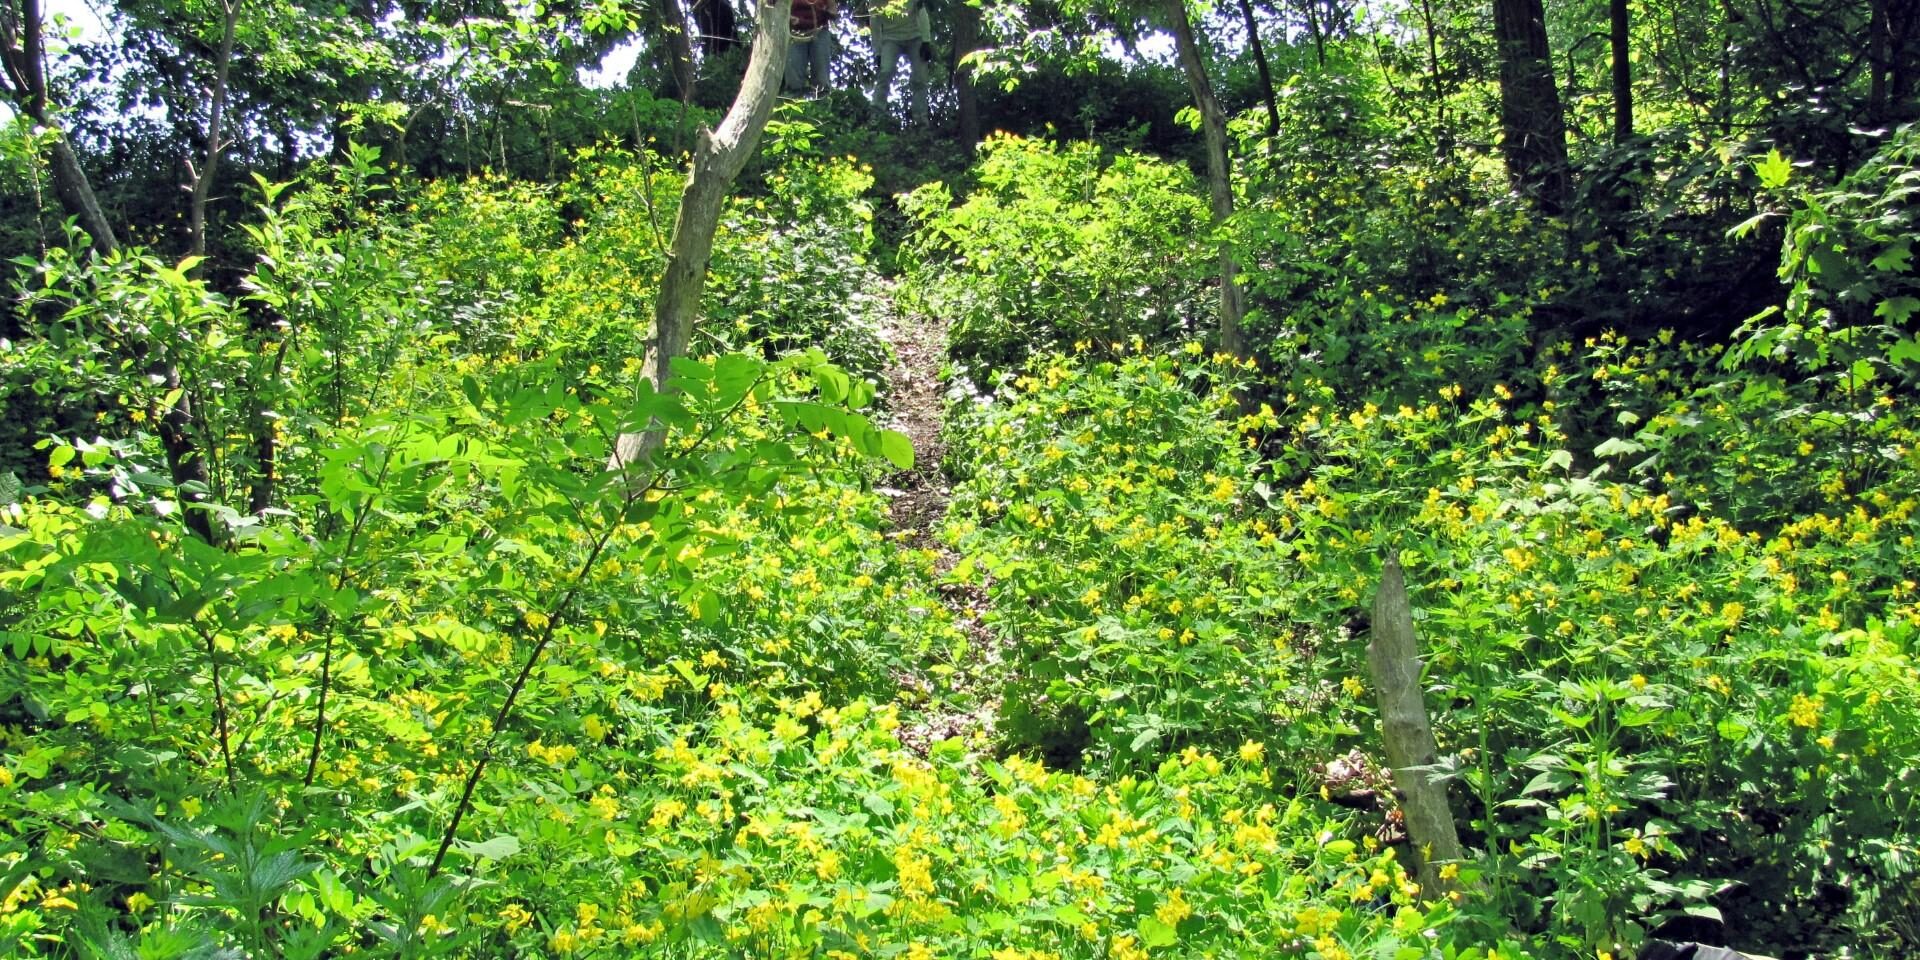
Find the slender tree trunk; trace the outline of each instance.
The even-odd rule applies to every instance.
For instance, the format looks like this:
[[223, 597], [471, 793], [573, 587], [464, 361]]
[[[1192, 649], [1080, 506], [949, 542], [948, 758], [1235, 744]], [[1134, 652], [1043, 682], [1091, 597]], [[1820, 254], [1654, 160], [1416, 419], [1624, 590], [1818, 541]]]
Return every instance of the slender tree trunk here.
[[204, 257], [206, 248], [206, 208], [224, 145], [224, 114], [228, 97], [229, 73], [241, 0], [222, 0], [223, 33], [216, 60], [214, 85], [210, 95], [206, 152], [200, 169], [194, 173], [189, 214], [190, 226], [190, 255]]
[[88, 234], [94, 251], [104, 256], [118, 250], [118, 239], [98, 200], [65, 131], [51, 115], [44, 71], [45, 52], [40, 3], [36, 0], [23, 0], [17, 11], [9, 1], [0, 11], [0, 66], [4, 66], [5, 88], [9, 98], [25, 115], [52, 133], [50, 164], [55, 195]]
[[[64, 131], [51, 116], [45, 76], [43, 27], [39, 0], [23, 0], [17, 11], [9, 2], [0, 9], [0, 67], [4, 67], [6, 94], [24, 114], [53, 133], [50, 154], [56, 196], [87, 232], [95, 255], [105, 258], [119, 252], [119, 242]], [[175, 487], [192, 490], [178, 495], [187, 504], [204, 502], [207, 477], [205, 463], [192, 439], [193, 409], [177, 368], [166, 356], [165, 346], [137, 342], [126, 345], [131, 359], [146, 365], [150, 374], [175, 398], [158, 419], [157, 430]], [[184, 511], [183, 523], [205, 541], [214, 542], [212, 523], [205, 511], [191, 508]]]
[[1441, 878], [1437, 864], [1465, 859], [1443, 783], [1435, 781], [1432, 768], [1437, 759], [1437, 748], [1422, 696], [1421, 665], [1410, 604], [1398, 556], [1388, 555], [1373, 610], [1372, 635], [1367, 651], [1379, 707], [1383, 740], [1413, 850], [1412, 855], [1423, 899], [1439, 899], [1458, 885]]
[[1630, 16], [1628, 0], [1609, 0], [1612, 83], [1614, 114], [1613, 138], [1615, 146], [1623, 146], [1634, 136], [1632, 75], [1630, 56]]
[[1869, 33], [1867, 49], [1869, 80], [1869, 96], [1868, 115], [1874, 123], [1884, 122], [1888, 115], [1890, 79], [1892, 68], [1892, 34], [1887, 0], [1871, 0], [1869, 7]]
[[1302, 7], [1307, 19], [1309, 32], [1316, 53], [1316, 65], [1325, 68], [1325, 31], [1320, 16], [1321, 12], [1318, 0], [1304, 0]]
[[1494, 26], [1500, 64], [1501, 112], [1503, 136], [1502, 147], [1507, 172], [1517, 187], [1532, 196], [1543, 212], [1555, 216], [1565, 211], [1570, 190], [1564, 116], [1551, 66], [1542, 0], [1493, 0]]
[[1452, 133], [1449, 126], [1445, 100], [1441, 87], [1437, 25], [1433, 7], [1433, 0], [1421, 0], [1420, 8], [1425, 32], [1427, 52], [1427, 83], [1430, 100], [1434, 110], [1437, 154], [1442, 159], [1450, 159], [1453, 143]]
[[1915, 31], [1920, 28], [1920, 0], [1878, 0], [1887, 22], [1887, 112], [1884, 123], [1904, 123], [1913, 120], [1920, 108], [1915, 98], [1916, 71], [1920, 66], [1920, 51], [1915, 50]]
[[[654, 334], [644, 368], [657, 391], [667, 391], [672, 360], [684, 354], [699, 310], [718, 221], [732, 184], [754, 152], [778, 96], [789, 39], [790, 0], [761, 0], [757, 9], [756, 28], [746, 73], [734, 102], [717, 129], [699, 131], [692, 158], [692, 167], [677, 213], [668, 260], [655, 301]], [[609, 466], [615, 470], [646, 460], [665, 438], [662, 430], [620, 435]]]
[[[1225, 113], [1214, 94], [1203, 56], [1188, 16], [1185, 0], [1162, 0], [1164, 12], [1174, 33], [1179, 59], [1201, 117], [1207, 157], [1207, 175], [1211, 199], [1213, 225], [1218, 229], [1224, 226], [1234, 207]], [[1235, 356], [1246, 356], [1246, 347], [1241, 323], [1244, 312], [1243, 295], [1237, 283], [1238, 268], [1228, 243], [1223, 236], [1219, 242], [1220, 286], [1220, 327], [1221, 349]]]
[[1721, 46], [1717, 74], [1717, 120], [1721, 137], [1731, 137], [1733, 124], [1732, 62], [1733, 56], [1733, 42], [1731, 34], [1732, 11], [1730, 4], [1723, 6], [1723, 15], [1720, 20]]
[[970, 151], [982, 138], [982, 128], [978, 96], [975, 87], [972, 67], [964, 63], [964, 58], [979, 47], [982, 15], [979, 8], [963, 0], [954, 4], [953, 45], [954, 67], [952, 73], [958, 118], [958, 135], [961, 146]]
[[662, 34], [666, 40], [670, 71], [676, 87], [676, 98], [684, 103], [692, 101], [696, 81], [694, 56], [688, 20], [679, 0], [655, 0], [656, 13]]
[[[1271, 139], [1279, 135], [1280, 119], [1276, 95], [1264, 46], [1259, 31], [1251, 0], [1239, 0], [1239, 5], [1248, 34], [1264, 101], [1268, 116], [1267, 136]], [[1319, 37], [1317, 16], [1314, 20], [1316, 44]], [[1324, 67], [1324, 54], [1321, 53], [1320, 65]], [[1309, 10], [1313, 9], [1310, 1]]]

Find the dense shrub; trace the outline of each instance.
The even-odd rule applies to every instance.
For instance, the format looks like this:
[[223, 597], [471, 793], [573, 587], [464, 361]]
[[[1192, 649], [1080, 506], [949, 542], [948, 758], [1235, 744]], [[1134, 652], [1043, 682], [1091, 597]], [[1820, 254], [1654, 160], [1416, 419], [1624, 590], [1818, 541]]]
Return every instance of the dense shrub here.
[[1526, 363], [1532, 305], [1547, 299], [1565, 244], [1558, 227], [1538, 220], [1521, 200], [1486, 172], [1463, 163], [1443, 163], [1393, 143], [1381, 131], [1374, 98], [1361, 80], [1332, 74], [1306, 74], [1285, 88], [1280, 140], [1246, 142], [1244, 197], [1230, 227], [1249, 300], [1248, 339], [1288, 387], [1315, 378], [1360, 390], [1385, 402], [1421, 396], [1453, 381], [1484, 389]]
[[1202, 281], [1207, 271], [1208, 208], [1190, 172], [1167, 162], [1128, 153], [1109, 156], [1088, 143], [1060, 145], [1002, 135], [985, 143], [975, 172], [979, 186], [958, 204], [945, 184], [928, 184], [903, 201], [915, 230], [901, 251], [907, 301], [948, 322], [951, 358], [974, 369], [983, 384], [996, 369], [1011, 369], [1028, 355], [1088, 340], [1103, 346], [1139, 335], [1160, 344], [1189, 336], [1209, 322]]

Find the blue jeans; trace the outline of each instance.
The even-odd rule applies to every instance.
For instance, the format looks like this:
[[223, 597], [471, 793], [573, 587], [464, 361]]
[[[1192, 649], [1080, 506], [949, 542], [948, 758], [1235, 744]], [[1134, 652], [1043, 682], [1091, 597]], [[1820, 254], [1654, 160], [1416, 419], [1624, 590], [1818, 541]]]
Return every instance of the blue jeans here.
[[898, 60], [903, 56], [907, 57], [909, 68], [908, 84], [910, 92], [912, 117], [917, 124], [924, 126], [928, 124], [928, 86], [927, 65], [920, 51], [924, 41], [918, 38], [905, 41], [882, 39], [876, 41], [879, 69], [872, 99], [873, 112], [876, 119], [885, 119], [888, 112], [888, 98], [892, 84], [897, 72]]
[[824, 90], [830, 83], [830, 65], [834, 49], [833, 37], [829, 28], [823, 26], [808, 39], [792, 39], [788, 48], [783, 80], [784, 91], [792, 96], [812, 90]]

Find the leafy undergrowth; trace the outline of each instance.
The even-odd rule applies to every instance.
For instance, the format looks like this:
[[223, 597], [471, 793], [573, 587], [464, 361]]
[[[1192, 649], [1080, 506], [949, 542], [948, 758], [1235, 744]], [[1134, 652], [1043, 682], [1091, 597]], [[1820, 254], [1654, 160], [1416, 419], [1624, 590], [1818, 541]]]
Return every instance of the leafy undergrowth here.
[[[1349, 404], [1324, 387], [1280, 415], [1267, 408], [1232, 423], [1234, 365], [1144, 351], [1112, 360], [1048, 357], [993, 395], [959, 400], [954, 449], [979, 467], [958, 489], [948, 535], [968, 552], [994, 603], [987, 619], [1010, 644], [1002, 725], [1015, 741], [1088, 770], [1131, 769], [1175, 749], [1222, 749], [1245, 738], [1263, 742], [1286, 790], [1309, 795], [1353, 749], [1377, 754], [1359, 628], [1386, 550], [1399, 550], [1415, 584], [1443, 773], [1453, 782], [1474, 856], [1458, 872], [1481, 886], [1487, 930], [1511, 923], [1553, 956], [1629, 948], [1662, 923], [1686, 915], [1720, 918], [1756, 946], [1827, 949], [1911, 933], [1920, 821], [1911, 786], [1920, 772], [1920, 608], [1908, 561], [1917, 527], [1910, 413], [1895, 403], [1875, 428], [1905, 451], [1879, 483], [1772, 528], [1748, 528], [1638, 483], [1578, 472], [1548, 401], [1517, 410], [1507, 387], [1477, 399], [1447, 387], [1419, 408]], [[1759, 443], [1754, 428], [1723, 419], [1696, 426], [1730, 445]], [[1247, 451], [1264, 443], [1279, 454], [1262, 463]]]
[[[1201, 347], [1151, 343], [1194, 325], [1193, 237], [1126, 219], [1129, 182], [1188, 221], [1202, 209], [1177, 168], [997, 140], [984, 182], [1019, 205], [913, 201], [907, 293], [947, 316], [968, 362], [1084, 344], [955, 386], [944, 439], [956, 485], [937, 548], [889, 526], [885, 478], [911, 464], [908, 438], [874, 428], [886, 347], [846, 312], [877, 317], [866, 171], [813, 158], [798, 127], [765, 195], [735, 201], [717, 244], [709, 331], [749, 351], [680, 362], [673, 397], [654, 394], [633, 354], [668, 215], [650, 155], [592, 154], [559, 201], [499, 180], [441, 183], [386, 205], [370, 158], [291, 195], [268, 187], [258, 266], [237, 300], [144, 255], [90, 264], [56, 253], [23, 274], [21, 306], [52, 332], [6, 358], [8, 383], [89, 399], [100, 434], [45, 437], [23, 483], [0, 487], [0, 944], [25, 956], [1099, 958], [1604, 958], [1691, 918], [1766, 952], [1901, 956], [1920, 940], [1920, 678], [1912, 556], [1920, 497], [1908, 335], [1896, 327], [1836, 327], [1824, 262], [1905, 263], [1898, 230], [1819, 249], [1823, 218], [1876, 200], [1792, 192], [1789, 325], [1734, 350], [1609, 335], [1546, 346], [1521, 366], [1525, 304], [1495, 297], [1448, 318], [1445, 294], [1364, 342], [1372, 346], [1493, 316], [1493, 339], [1432, 352], [1381, 391], [1330, 353], [1265, 376]], [[1429, 658], [1428, 701], [1469, 857], [1439, 868], [1462, 892], [1423, 903], [1384, 774], [1363, 654], [1372, 589], [1390, 550], [1403, 557]], [[192, 397], [209, 475], [183, 491], [169, 483], [151, 423], [183, 394]], [[98, 340], [135, 329], [167, 347], [185, 385], [98, 359]], [[652, 471], [607, 468], [616, 436], [664, 429]], [[1055, 286], [993, 267], [1043, 251], [1081, 254]], [[934, 740], [928, 718], [991, 711], [995, 733]], [[215, 544], [188, 534], [180, 510], [206, 510]], [[1388, 316], [1357, 293], [1348, 320]]]
[[[571, 186], [586, 215], [562, 224], [554, 201], [487, 179], [427, 187], [412, 210], [380, 203], [369, 156], [334, 183], [269, 197], [260, 268], [240, 301], [147, 256], [94, 265], [56, 256], [25, 274], [23, 307], [59, 319], [61, 333], [8, 363], [97, 397], [99, 434], [45, 439], [28, 480], [0, 491], [0, 941], [14, 956], [522, 956], [1073, 957], [1485, 954], [1486, 931], [1458, 924], [1453, 905], [1417, 906], [1397, 851], [1298, 790], [1259, 736], [1215, 737], [1177, 755], [1140, 749], [1129, 768], [1096, 777], [1048, 768], [983, 738], [901, 745], [902, 724], [976, 690], [980, 646], [943, 603], [937, 553], [894, 536], [876, 479], [909, 463], [905, 437], [872, 428], [877, 388], [856, 374], [880, 356], [851, 331], [838, 368], [817, 351], [769, 361], [776, 335], [834, 319], [815, 298], [846, 301], [850, 288], [822, 251], [862, 249], [858, 175], [795, 164], [784, 183], [818, 206], [798, 228], [742, 199], [721, 241], [716, 290], [725, 334], [760, 349], [678, 363], [675, 397], [655, 395], [627, 349], [658, 249], [647, 157], [606, 157], [594, 176], [623, 200]], [[149, 425], [175, 399], [136, 370], [75, 361], [101, 332], [135, 323], [178, 348], [211, 465], [202, 494], [218, 543], [189, 534]], [[667, 431], [652, 472], [606, 468], [615, 436], [656, 427]], [[785, 250], [784, 301], [728, 271], [756, 262], [755, 250]], [[1165, 434], [1205, 429], [1210, 414], [1185, 413]], [[270, 510], [241, 509], [271, 479]], [[288, 326], [253, 326], [254, 310], [277, 312]]]
[[[389, 955], [1140, 957], [1173, 950], [1221, 956], [1423, 956], [1455, 928], [1451, 907], [1419, 908], [1393, 848], [1353, 839], [1318, 800], [1288, 796], [1263, 744], [1249, 740], [1221, 753], [1193, 750], [1125, 776], [1090, 778], [949, 739], [918, 755], [898, 743], [901, 706], [880, 706], [899, 672], [934, 667], [959, 637], [936, 599], [927, 553], [885, 548], [880, 497], [862, 490], [849, 441], [781, 440], [793, 426], [857, 428], [830, 403], [789, 399], [811, 383], [840, 398], [837, 375], [816, 360], [768, 366], [737, 357], [683, 366], [684, 406], [642, 405], [687, 431], [667, 463], [677, 483], [632, 496], [617, 477], [593, 480], [606, 435], [587, 427], [608, 409], [538, 388], [544, 372], [501, 373], [448, 423], [427, 414], [369, 421], [319, 479], [342, 521], [321, 552], [269, 530], [227, 552], [176, 538], [158, 521], [97, 497], [76, 507], [48, 497], [6, 507], [13, 717], [5, 740], [5, 931], [12, 950], [28, 955], [189, 956], [212, 944], [258, 956]], [[442, 866], [437, 845], [477, 759], [490, 762]], [[53, 457], [74, 489], [116, 466], [92, 448]], [[518, 674], [527, 686], [495, 736], [489, 722]], [[519, 429], [535, 421], [571, 425], [553, 435]]]

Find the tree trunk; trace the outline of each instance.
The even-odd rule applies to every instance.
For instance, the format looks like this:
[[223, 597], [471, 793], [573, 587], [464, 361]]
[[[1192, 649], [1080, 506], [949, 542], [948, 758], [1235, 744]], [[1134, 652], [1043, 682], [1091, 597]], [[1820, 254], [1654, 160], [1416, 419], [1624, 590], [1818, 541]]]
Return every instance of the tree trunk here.
[[1886, 19], [1887, 39], [1886, 115], [1881, 122], [1894, 124], [1910, 122], [1920, 113], [1920, 103], [1916, 103], [1915, 92], [1916, 79], [1920, 79], [1920, 51], [1915, 50], [1916, 30], [1920, 28], [1920, 3], [1915, 0], [1878, 0]]
[[1319, 0], [1304, 0], [1302, 7], [1307, 20], [1308, 30], [1316, 53], [1316, 66], [1325, 68], [1325, 53], [1326, 31], [1321, 22]]
[[958, 119], [958, 135], [961, 146], [970, 152], [981, 140], [982, 132], [978, 95], [974, 85], [973, 67], [964, 64], [964, 58], [979, 47], [982, 14], [979, 8], [968, 2], [956, 2], [954, 6], [953, 45], [954, 67], [952, 73]]
[[731, 0], [695, 0], [691, 5], [692, 16], [700, 35], [700, 48], [707, 57], [715, 56], [739, 44], [737, 20]]
[[[779, 93], [789, 39], [790, 0], [761, 0], [747, 69], [738, 94], [718, 129], [699, 131], [692, 158], [692, 168], [677, 212], [667, 265], [655, 300], [655, 333], [643, 368], [657, 391], [666, 392], [672, 360], [685, 352], [699, 309], [718, 221], [732, 184], [754, 152]], [[665, 438], [662, 429], [620, 435], [608, 468], [616, 470], [647, 459]]]
[[1569, 194], [1568, 165], [1564, 116], [1551, 66], [1542, 0], [1493, 0], [1494, 26], [1500, 64], [1502, 147], [1507, 172], [1517, 188], [1532, 196], [1543, 212], [1555, 216], [1565, 211]]
[[52, 133], [50, 165], [55, 195], [88, 235], [94, 252], [104, 256], [118, 250], [118, 240], [65, 133], [50, 115], [44, 69], [45, 48], [39, 0], [24, 0], [17, 13], [10, 1], [0, 12], [0, 66], [4, 67], [5, 90], [9, 98], [25, 115]]
[[1434, 112], [1436, 136], [1436, 154], [1443, 160], [1450, 159], [1453, 145], [1453, 138], [1449, 123], [1445, 98], [1442, 91], [1438, 51], [1438, 35], [1432, 0], [1421, 0], [1420, 9], [1423, 22], [1427, 51], [1427, 83], [1429, 95]]
[[222, 0], [223, 33], [216, 60], [214, 85], [210, 97], [206, 152], [200, 169], [194, 173], [189, 214], [190, 224], [190, 255], [204, 257], [206, 248], [206, 208], [224, 145], [223, 138], [224, 113], [228, 96], [228, 82], [238, 16], [241, 0]]
[[1632, 139], [1634, 133], [1632, 79], [1630, 55], [1630, 14], [1627, 0], [1609, 0], [1612, 83], [1614, 114], [1614, 146], [1622, 146]]
[[1373, 609], [1372, 638], [1367, 650], [1380, 713], [1383, 740], [1413, 850], [1411, 855], [1423, 899], [1438, 899], [1458, 885], [1440, 877], [1438, 863], [1464, 861], [1465, 855], [1458, 839], [1444, 784], [1435, 780], [1431, 770], [1437, 759], [1437, 749], [1422, 696], [1420, 663], [1409, 599], [1397, 555], [1389, 554]]
[[691, 38], [687, 18], [679, 0], [654, 0], [660, 29], [666, 41], [670, 69], [676, 88], [676, 98], [685, 104], [692, 101], [695, 83], [695, 68]]
[[[1240, 0], [1239, 5], [1248, 34], [1264, 101], [1268, 116], [1267, 136], [1271, 140], [1279, 135], [1280, 119], [1276, 95], [1264, 46], [1258, 28], [1251, 0]], [[1315, 42], [1319, 43], [1318, 17], [1313, 17]], [[1321, 52], [1320, 66], [1324, 66], [1324, 53]]]
[[[1211, 199], [1213, 224], [1218, 231], [1233, 213], [1233, 194], [1225, 114], [1214, 94], [1184, 0], [1162, 0], [1164, 12], [1174, 33], [1179, 59], [1201, 117], [1207, 157], [1207, 175]], [[1219, 242], [1220, 284], [1220, 349], [1235, 356], [1246, 356], [1246, 349], [1241, 323], [1244, 310], [1242, 293], [1237, 283], [1238, 268], [1224, 235]]]
[[[8, 3], [0, 12], [0, 67], [4, 67], [6, 93], [22, 112], [52, 133], [51, 164], [56, 196], [87, 232], [95, 255], [104, 258], [119, 252], [118, 240], [63, 129], [54, 121], [49, 110], [44, 65], [43, 27], [38, 0], [23, 0], [18, 12]], [[192, 439], [193, 409], [188, 392], [182, 388], [178, 369], [166, 356], [165, 347], [136, 342], [126, 345], [132, 360], [146, 364], [150, 373], [175, 399], [157, 419], [156, 427], [176, 490], [189, 487], [190, 491], [176, 494], [189, 508], [183, 511], [183, 524], [202, 539], [213, 543], [214, 533], [209, 514], [190, 505], [206, 502], [206, 466]]]

